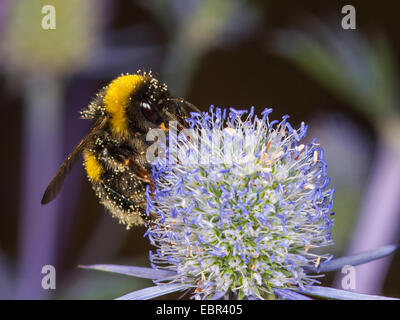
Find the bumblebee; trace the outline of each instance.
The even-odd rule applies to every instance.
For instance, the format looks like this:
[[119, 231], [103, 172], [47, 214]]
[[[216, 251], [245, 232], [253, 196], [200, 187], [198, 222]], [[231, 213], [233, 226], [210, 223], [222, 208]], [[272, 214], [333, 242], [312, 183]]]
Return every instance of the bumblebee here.
[[146, 213], [146, 189], [148, 185], [153, 188], [150, 173], [151, 167], [146, 158], [146, 151], [149, 144], [146, 140], [146, 135], [149, 129], [157, 128], [168, 131], [169, 121], [175, 121], [184, 128], [190, 110], [199, 111], [196, 107], [182, 99], [172, 96], [165, 84], [161, 84], [152, 74], [139, 71], [135, 74], [122, 75], [114, 80], [107, 86], [100, 90], [86, 109], [81, 112], [81, 118], [93, 121], [94, 125], [64, 161], [49, 184], [43, 196], [41, 203], [46, 204], [53, 200], [58, 194], [67, 175], [82, 154], [84, 159], [83, 163], [89, 180], [97, 196], [108, 211], [129, 229], [131, 226], [145, 224], [152, 219]]

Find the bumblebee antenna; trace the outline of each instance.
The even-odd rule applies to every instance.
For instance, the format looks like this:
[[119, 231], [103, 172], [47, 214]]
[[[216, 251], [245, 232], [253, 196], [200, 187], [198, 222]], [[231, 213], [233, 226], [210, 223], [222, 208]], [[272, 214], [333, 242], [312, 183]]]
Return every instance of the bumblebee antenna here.
[[181, 98], [171, 98], [167, 100], [169, 100], [174, 101], [185, 104], [185, 106], [186, 106], [191, 109], [191, 110], [196, 112], [201, 113], [201, 111], [194, 105], [189, 102], [188, 102]]
[[185, 105], [192, 109], [192, 110], [196, 112], [201, 113], [201, 111], [194, 105], [189, 102], [185, 101], [182, 102], [186, 104]]

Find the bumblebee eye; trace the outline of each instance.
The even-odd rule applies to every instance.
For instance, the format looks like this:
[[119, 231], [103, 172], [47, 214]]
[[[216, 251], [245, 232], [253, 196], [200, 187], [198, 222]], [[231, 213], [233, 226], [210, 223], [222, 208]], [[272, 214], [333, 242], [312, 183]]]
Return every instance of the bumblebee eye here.
[[142, 102], [140, 105], [140, 106], [142, 113], [146, 118], [148, 120], [152, 122], [157, 124], [161, 123], [161, 119], [156, 109], [146, 102]]

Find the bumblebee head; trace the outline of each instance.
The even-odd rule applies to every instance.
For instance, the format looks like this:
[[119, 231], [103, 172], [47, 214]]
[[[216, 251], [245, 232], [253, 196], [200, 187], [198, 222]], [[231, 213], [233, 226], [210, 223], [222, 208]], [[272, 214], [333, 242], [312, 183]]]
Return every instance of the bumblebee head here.
[[130, 132], [138, 132], [147, 133], [148, 130], [154, 128], [168, 128], [170, 121], [175, 121], [185, 127], [186, 125], [185, 118], [189, 117], [189, 111], [198, 111], [198, 109], [189, 103], [180, 98], [173, 97], [169, 91], [166, 85], [161, 83], [150, 74], [136, 74], [134, 75], [123, 75], [115, 79], [106, 89], [104, 99], [104, 103], [105, 111], [110, 115], [110, 125], [112, 133], [119, 138], [126, 138], [130, 136]]
[[199, 110], [181, 98], [177, 98], [172, 95], [165, 84], [160, 83], [157, 79], [151, 76], [146, 77], [148, 78], [144, 78], [140, 88], [132, 93], [131, 100], [131, 108], [128, 108], [128, 113], [129, 121], [133, 123], [140, 131], [146, 132], [151, 128], [169, 128], [169, 124], [171, 121], [175, 121], [183, 127], [187, 126], [185, 119], [189, 117], [189, 110]]

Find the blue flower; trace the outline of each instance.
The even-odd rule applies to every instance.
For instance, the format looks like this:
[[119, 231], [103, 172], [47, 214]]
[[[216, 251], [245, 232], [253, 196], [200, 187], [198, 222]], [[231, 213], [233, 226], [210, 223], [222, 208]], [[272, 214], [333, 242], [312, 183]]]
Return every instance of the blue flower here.
[[316, 282], [315, 276], [304, 273], [304, 266], [317, 266], [330, 256], [312, 253], [313, 249], [332, 244], [330, 229], [333, 224], [331, 219], [334, 189], [330, 188], [322, 148], [314, 141], [306, 145], [300, 143], [308, 128], [303, 122], [298, 130], [293, 129], [285, 115], [280, 122], [268, 120], [271, 109], [265, 109], [260, 119], [254, 114], [254, 110], [223, 110], [211, 107], [209, 112], [201, 114], [195, 113], [187, 120], [192, 130], [184, 130], [175, 138], [170, 136], [170, 145], [177, 145], [177, 156], [172, 159], [160, 158], [154, 163], [153, 178], [155, 186], [153, 197], [149, 197], [153, 215], [158, 218], [149, 228], [150, 241], [158, 250], [150, 256], [153, 267], [176, 272], [176, 276], [168, 280], [169, 283], [185, 284], [193, 289], [195, 299], [208, 299], [217, 296], [232, 296], [242, 299], [255, 298], [259, 299], [272, 298], [275, 289], [284, 289], [294, 286], [302, 288]]
[[287, 120], [290, 116], [284, 116], [281, 121], [269, 121], [269, 115], [273, 109], [265, 109], [259, 118], [254, 114], [254, 110], [216, 109], [212, 106], [208, 112], [191, 114], [191, 118], [187, 119], [190, 129], [182, 129], [178, 135], [170, 134], [167, 157], [157, 158], [153, 165], [152, 177], [155, 189], [147, 189], [148, 211], [154, 217], [146, 234], [156, 250], [150, 254], [151, 269], [145, 268], [103, 265], [91, 266], [87, 268], [123, 273], [154, 280], [156, 286], [133, 292], [121, 298], [126, 299], [148, 299], [172, 292], [186, 290], [196, 299], [308, 299], [304, 294], [330, 297], [338, 299], [376, 299], [381, 297], [362, 295], [335, 289], [316, 286], [320, 273], [336, 270], [347, 264], [356, 265], [380, 258], [393, 252], [397, 246], [388, 246], [350, 257], [333, 260], [330, 254], [316, 255], [315, 249], [331, 245], [332, 210], [334, 189], [330, 189], [323, 149], [314, 140], [308, 144], [301, 144], [308, 127], [302, 122], [299, 129], [294, 129]]

